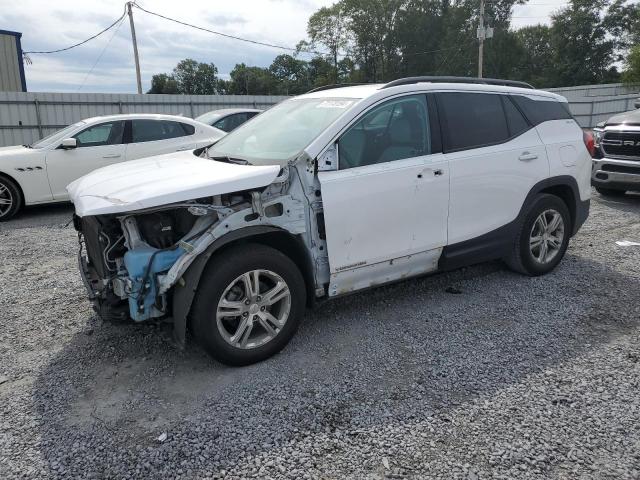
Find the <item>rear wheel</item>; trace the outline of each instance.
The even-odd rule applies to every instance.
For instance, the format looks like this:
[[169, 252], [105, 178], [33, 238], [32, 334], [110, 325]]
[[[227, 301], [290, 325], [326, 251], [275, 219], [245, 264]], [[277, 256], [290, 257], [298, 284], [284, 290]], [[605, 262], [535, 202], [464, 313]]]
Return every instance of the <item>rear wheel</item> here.
[[287, 344], [294, 334], [304, 313], [306, 291], [303, 277], [294, 262], [279, 251], [262, 245], [252, 244], [233, 248], [224, 252], [210, 263], [202, 276], [192, 310], [192, 325], [195, 337], [210, 355], [223, 363], [231, 365], [246, 365], [263, 360], [277, 353]]
[[566, 204], [558, 197], [548, 194], [541, 194], [534, 202], [526, 216], [516, 237], [511, 256], [506, 259], [508, 265], [514, 270], [532, 276], [543, 275], [554, 269], [562, 259], [567, 249], [570, 236], [571, 218]]
[[610, 189], [610, 188], [595, 187], [596, 190], [600, 195], [605, 196], [624, 196], [626, 192], [625, 190]]
[[19, 188], [13, 181], [6, 177], [0, 175], [0, 222], [8, 220], [16, 215], [22, 206], [22, 196]]

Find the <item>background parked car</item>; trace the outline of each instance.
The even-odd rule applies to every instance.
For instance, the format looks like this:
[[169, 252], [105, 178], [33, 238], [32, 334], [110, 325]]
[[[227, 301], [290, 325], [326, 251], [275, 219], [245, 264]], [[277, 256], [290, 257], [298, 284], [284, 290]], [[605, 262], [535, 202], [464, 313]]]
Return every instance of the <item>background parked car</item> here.
[[208, 112], [195, 118], [196, 120], [224, 131], [229, 132], [233, 130], [248, 120], [262, 112], [262, 110], [256, 109], [221, 109]]
[[94, 170], [112, 164], [160, 154], [193, 149], [209, 145], [223, 136], [225, 132], [188, 118], [176, 116], [148, 114], [125, 114], [90, 118], [71, 125], [33, 144], [0, 148], [0, 222], [11, 218], [25, 205], [41, 204], [68, 200], [66, 186], [73, 181]]

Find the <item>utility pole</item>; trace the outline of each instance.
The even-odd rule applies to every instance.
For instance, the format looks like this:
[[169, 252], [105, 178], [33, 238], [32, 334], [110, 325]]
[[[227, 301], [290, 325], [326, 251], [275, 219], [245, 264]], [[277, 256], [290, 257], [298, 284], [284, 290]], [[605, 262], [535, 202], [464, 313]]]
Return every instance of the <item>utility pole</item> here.
[[[480, 12], [478, 33], [479, 45], [478, 70], [478, 77], [481, 78], [483, 77], [483, 50], [485, 37], [486, 35], [484, 25], [485, 0], [480, 0]], [[134, 42], [135, 45], [135, 39]]]
[[138, 94], [142, 94], [142, 87], [140, 69], [139, 59], [135, 29], [132, 10], [132, 2], [127, 2], [127, 10], [129, 18], [133, 45], [136, 74], [137, 86]]
[[480, 0], [480, 7], [479, 26], [477, 32], [477, 37], [479, 41], [478, 69], [478, 77], [483, 79], [483, 59], [484, 41], [493, 37], [494, 31], [492, 27], [485, 27], [484, 23], [485, 9], [485, 0]]

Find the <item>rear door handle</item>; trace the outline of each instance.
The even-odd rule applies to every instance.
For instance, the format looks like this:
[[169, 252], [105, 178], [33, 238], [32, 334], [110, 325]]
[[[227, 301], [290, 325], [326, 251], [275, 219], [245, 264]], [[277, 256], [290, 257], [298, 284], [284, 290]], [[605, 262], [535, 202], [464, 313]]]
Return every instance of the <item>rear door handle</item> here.
[[121, 154], [111, 154], [107, 155], [105, 155], [101, 158], [109, 159], [114, 158], [120, 158], [121, 156]]
[[527, 152], [523, 152], [519, 157], [519, 160], [522, 161], [529, 161], [534, 160], [538, 158], [538, 155]]

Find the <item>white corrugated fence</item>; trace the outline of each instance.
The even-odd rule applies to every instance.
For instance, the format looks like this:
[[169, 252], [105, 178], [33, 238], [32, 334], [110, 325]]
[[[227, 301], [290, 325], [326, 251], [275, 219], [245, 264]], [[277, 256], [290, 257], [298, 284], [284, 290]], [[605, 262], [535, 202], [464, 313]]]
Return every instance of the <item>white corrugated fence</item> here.
[[10, 92], [0, 92], [0, 146], [29, 144], [65, 126], [89, 117], [123, 113], [158, 113], [180, 115], [194, 117], [211, 110], [236, 107], [267, 108], [288, 97], [280, 96], [206, 95], [117, 94], [87, 93]]
[[553, 92], [566, 97], [569, 102], [571, 112], [582, 127], [589, 128], [596, 126], [600, 122], [605, 121], [613, 115], [634, 109], [634, 103], [640, 96], [640, 86], [625, 86], [621, 84], [605, 84], [601, 85], [580, 86], [548, 89]]

